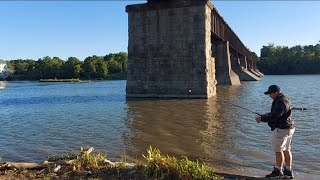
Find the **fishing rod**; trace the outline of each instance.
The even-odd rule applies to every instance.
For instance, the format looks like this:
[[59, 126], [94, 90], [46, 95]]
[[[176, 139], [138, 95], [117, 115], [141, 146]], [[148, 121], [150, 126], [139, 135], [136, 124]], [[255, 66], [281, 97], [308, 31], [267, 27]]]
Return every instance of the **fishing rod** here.
[[257, 115], [262, 116], [262, 114], [252, 111], [248, 109], [235, 104], [225, 101], [222, 101], [236, 107], [240, 108], [249, 112], [253, 113]]
[[[231, 105], [242, 109], [255, 114], [261, 116], [262, 116], [262, 114], [252, 111], [248, 109], [235, 104], [225, 101], [222, 102], [224, 102]], [[291, 110], [300, 110], [304, 111], [305, 110], [309, 110], [306, 108], [291, 108]]]
[[300, 110], [304, 111], [305, 110], [309, 110], [306, 108], [291, 108], [291, 110]]

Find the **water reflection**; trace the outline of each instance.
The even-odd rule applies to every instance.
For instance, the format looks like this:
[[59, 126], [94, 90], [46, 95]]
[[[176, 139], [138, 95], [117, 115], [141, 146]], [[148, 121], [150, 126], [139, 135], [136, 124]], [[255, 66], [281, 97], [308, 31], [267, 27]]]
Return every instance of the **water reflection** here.
[[202, 154], [203, 151], [199, 152], [198, 148], [202, 142], [202, 136], [201, 132], [206, 127], [204, 121], [207, 116], [206, 112], [207, 106], [207, 102], [202, 100], [145, 100], [141, 101], [128, 101], [127, 104], [129, 112], [132, 115], [133, 119], [131, 123], [128, 127], [132, 134], [130, 138], [126, 140], [126, 144], [134, 148], [137, 153], [142, 153], [151, 145], [160, 149], [165, 153], [177, 155], [185, 155]]
[[[169, 154], [177, 156], [187, 156], [193, 158], [198, 158], [215, 163], [226, 163], [227, 157], [231, 153], [228, 153], [234, 146], [236, 138], [234, 132], [233, 118], [229, 116], [228, 109], [222, 106], [219, 100], [221, 98], [227, 101], [230, 96], [213, 98], [206, 100], [193, 99], [183, 100], [149, 100], [127, 101], [128, 111], [131, 120], [127, 125], [131, 135], [124, 138], [124, 143], [132, 154], [141, 155], [151, 145], [160, 149], [165, 154]], [[227, 89], [228, 93], [232, 93]]]
[[209, 99], [163, 100], [133, 100], [127, 101], [127, 112], [128, 116], [126, 124], [130, 135], [123, 137], [126, 148], [129, 154], [139, 157], [141, 154], [145, 154], [146, 149], [151, 145], [158, 148], [165, 154], [169, 154], [177, 156], [187, 156], [193, 158], [201, 159], [212, 164], [233, 167], [246, 166], [253, 167], [248, 162], [261, 164], [265, 161], [273, 162], [271, 156], [256, 148], [269, 145], [265, 140], [257, 140], [255, 135], [257, 126], [254, 120], [254, 114], [248, 117], [248, 113], [231, 106], [230, 103], [237, 104], [246, 107], [243, 103], [252, 97], [247, 96], [247, 86], [219, 86], [217, 96]]

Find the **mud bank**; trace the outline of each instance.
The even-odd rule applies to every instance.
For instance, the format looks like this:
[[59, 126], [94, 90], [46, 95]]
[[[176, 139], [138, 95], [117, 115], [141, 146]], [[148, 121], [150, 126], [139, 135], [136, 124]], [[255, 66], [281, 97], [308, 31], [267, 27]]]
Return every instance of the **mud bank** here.
[[[129, 166], [124, 166], [120, 168], [115, 167], [111, 168], [91, 169], [83, 171], [74, 171], [72, 166], [68, 165], [62, 165], [60, 169], [55, 168], [35, 169], [25, 170], [27, 169], [20, 169], [0, 170], [0, 180], [41, 180], [56, 180], [60, 179], [65, 180], [81, 179], [85, 179], [118, 180], [144, 180], [151, 179], [144, 176], [143, 167], [140, 165], [131, 165]], [[226, 180], [258, 180], [256, 179], [265, 180], [264, 175], [271, 172], [252, 168], [234, 169], [223, 167], [214, 167], [216, 174], [220, 175]], [[319, 180], [320, 176], [316, 175], [300, 173], [295, 173], [295, 180]]]

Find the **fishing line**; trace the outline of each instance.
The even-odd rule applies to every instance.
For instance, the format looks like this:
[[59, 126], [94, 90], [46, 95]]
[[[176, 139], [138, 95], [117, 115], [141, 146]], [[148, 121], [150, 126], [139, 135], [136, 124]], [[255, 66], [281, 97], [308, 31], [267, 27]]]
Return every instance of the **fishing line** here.
[[[225, 101], [221, 100], [224, 102], [231, 105], [242, 109], [255, 114], [261, 116], [262, 116], [262, 114], [252, 111], [248, 109], [235, 104]], [[291, 108], [291, 110], [299, 110], [304, 111], [309, 109], [306, 108]]]
[[262, 114], [252, 111], [248, 109], [235, 104], [225, 101], [222, 102], [224, 102], [231, 105], [242, 109], [255, 114], [261, 116], [262, 116]]

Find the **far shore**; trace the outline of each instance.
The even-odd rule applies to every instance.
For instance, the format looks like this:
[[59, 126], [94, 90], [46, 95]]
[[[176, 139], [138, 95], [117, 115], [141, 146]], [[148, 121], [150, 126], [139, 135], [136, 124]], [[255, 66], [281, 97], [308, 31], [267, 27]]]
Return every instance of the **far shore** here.
[[85, 83], [83, 82], [87, 83], [91, 82], [91, 80], [87, 80], [73, 79], [40, 79], [39, 82], [72, 82]]

